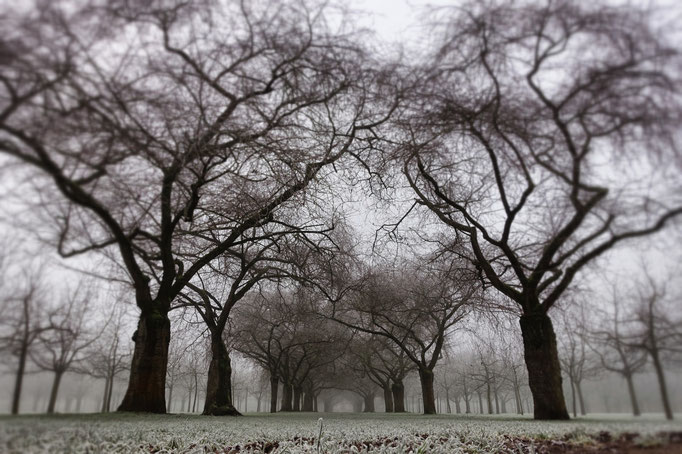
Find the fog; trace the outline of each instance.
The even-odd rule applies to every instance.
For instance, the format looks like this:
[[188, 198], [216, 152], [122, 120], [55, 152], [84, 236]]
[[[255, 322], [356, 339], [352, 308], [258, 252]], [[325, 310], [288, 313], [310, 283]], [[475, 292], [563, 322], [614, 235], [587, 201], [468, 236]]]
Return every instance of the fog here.
[[0, 412], [13, 414], [74, 413], [191, 413], [228, 417], [251, 413], [381, 413], [523, 415], [540, 421], [578, 418], [603, 413], [675, 419], [682, 410], [682, 185], [680, 70], [678, 8], [664, 2], [403, 2], [312, 2], [36, 2], [20, 10], [4, 4], [0, 23], [8, 33], [0, 42]]

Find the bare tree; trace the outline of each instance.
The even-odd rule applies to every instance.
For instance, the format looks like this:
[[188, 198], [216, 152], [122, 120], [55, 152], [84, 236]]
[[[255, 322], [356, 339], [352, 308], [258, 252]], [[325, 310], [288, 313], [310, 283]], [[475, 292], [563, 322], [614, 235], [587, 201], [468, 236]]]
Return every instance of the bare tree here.
[[114, 384], [118, 376], [129, 369], [130, 365], [129, 360], [133, 353], [126, 344], [123, 331], [125, 327], [125, 312], [119, 307], [115, 307], [107, 325], [102, 333], [90, 347], [85, 364], [79, 367], [84, 372], [95, 378], [104, 379], [104, 388], [101, 408], [101, 412], [105, 413], [111, 411], [111, 404]]
[[456, 324], [462, 320], [467, 312], [467, 306], [480, 296], [474, 273], [465, 267], [456, 269], [454, 265], [440, 269], [433, 263], [420, 268], [414, 266], [396, 270], [376, 270], [370, 273], [356, 294], [333, 306], [330, 317], [340, 323], [359, 331], [384, 337], [391, 340], [415, 365], [419, 373], [425, 414], [436, 413], [433, 380], [433, 371], [441, 355], [447, 336]]
[[640, 348], [648, 354], [652, 362], [658, 381], [664, 413], [668, 420], [673, 420], [673, 413], [666, 381], [663, 363], [665, 355], [679, 355], [682, 351], [682, 320], [674, 317], [678, 312], [666, 308], [666, 289], [664, 285], [657, 284], [647, 273], [646, 283], [637, 285], [638, 303], [634, 314], [637, 327], [632, 340], [627, 342], [630, 347]]
[[605, 370], [619, 374], [625, 379], [634, 416], [640, 416], [641, 413], [635, 389], [633, 376], [644, 367], [647, 361], [647, 352], [629, 344], [630, 338], [629, 325], [632, 325], [631, 320], [624, 319], [619, 304], [620, 299], [615, 288], [612, 298], [613, 313], [604, 314], [600, 315], [601, 325], [590, 329], [588, 340], [588, 345], [599, 358], [602, 366]]
[[349, 154], [357, 156], [370, 147], [374, 132], [396, 107], [386, 87], [395, 86], [354, 42], [355, 34], [329, 31], [324, 7], [299, 8], [294, 2], [272, 4], [232, 1], [221, 3], [117, 3], [102, 7], [69, 8], [55, 3], [3, 18], [5, 29], [14, 31], [4, 42], [0, 118], [0, 150], [32, 167], [60, 192], [44, 207], [54, 226], [56, 247], [65, 258], [90, 251], [103, 252], [119, 262], [131, 284], [140, 313], [128, 389], [119, 410], [165, 413], [165, 382], [170, 326], [168, 313], [175, 298], [202, 268], [242, 241], [244, 233], [277, 223], [277, 209], [292, 201], [330, 166]]
[[564, 311], [561, 321], [562, 335], [559, 340], [560, 349], [559, 354], [564, 373], [568, 376], [571, 392], [573, 413], [576, 418], [579, 404], [581, 416], [587, 413], [582, 390], [582, 381], [586, 378], [595, 376], [599, 371], [594, 353], [589, 349], [587, 341], [588, 333], [587, 319], [584, 309], [584, 304], [574, 302], [571, 306], [571, 311]]
[[[43, 331], [39, 336], [39, 347], [31, 351], [31, 359], [42, 370], [54, 372], [54, 377], [47, 410], [47, 414], [54, 412], [61, 381], [65, 373], [86, 360], [88, 349], [98, 338], [106, 325], [98, 326], [101, 322], [93, 322], [90, 317], [94, 295], [90, 288], [78, 287], [73, 290], [67, 290], [56, 308], [49, 313], [49, 322], [52, 328], [48, 331]], [[109, 323], [105, 319], [103, 323]]]
[[[537, 3], [474, 3], [461, 7], [446, 27], [442, 46], [434, 53], [432, 69], [426, 71], [411, 103], [414, 113], [396, 126], [404, 137], [397, 149], [408, 184], [416, 195], [416, 204], [424, 206], [455, 234], [454, 244], [466, 238], [470, 248], [466, 254], [488, 284], [503, 294], [520, 315], [526, 365], [537, 419], [567, 419], [555, 333], [548, 313], [572, 283], [577, 274], [606, 251], [627, 240], [657, 232], [682, 211], [675, 171], [661, 167], [660, 154], [676, 156], [676, 132], [679, 115], [679, 83], [674, 71], [680, 59], [675, 45], [651, 25], [650, 15], [631, 5], [620, 7], [566, 0]], [[653, 176], [643, 188], [625, 155], [642, 161]], [[608, 163], [607, 173], [599, 164]], [[447, 250], [447, 238], [440, 241]]]
[[42, 305], [43, 291], [37, 277], [29, 274], [26, 278], [26, 288], [11, 290], [16, 296], [12, 298], [5, 298], [2, 302], [2, 317], [0, 317], [0, 350], [9, 352], [13, 356], [17, 356], [17, 364], [11, 408], [11, 414], [18, 414], [19, 410], [24, 377], [28, 360], [34, 346], [43, 334], [51, 328], [50, 322]]

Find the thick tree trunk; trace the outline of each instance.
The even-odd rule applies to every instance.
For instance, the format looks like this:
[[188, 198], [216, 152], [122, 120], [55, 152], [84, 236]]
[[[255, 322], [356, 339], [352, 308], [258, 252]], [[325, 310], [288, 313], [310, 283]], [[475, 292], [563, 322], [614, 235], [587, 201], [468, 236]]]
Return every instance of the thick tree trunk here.
[[659, 355], [657, 351], [653, 351], [651, 354], [652, 360], [657, 377], [659, 385], [664, 412], [666, 419], [673, 420], [673, 415], [670, 402], [663, 368], [660, 359]]
[[424, 414], [436, 414], [435, 398], [434, 391], [434, 375], [432, 370], [424, 369], [420, 369], [419, 372], [423, 401], [423, 410]]
[[634, 386], [632, 374], [624, 374], [627, 383], [629, 395], [632, 407], [633, 415], [636, 416], [640, 416], [641, 414]]
[[55, 409], [56, 402], [61, 381], [64, 371], [55, 371], [54, 378], [51, 390], [49, 402], [47, 410], [47, 413], [50, 414], [54, 413]]
[[219, 332], [212, 335], [211, 344], [211, 361], [209, 367], [205, 402], [203, 413], [205, 415], [211, 415], [220, 416], [224, 415], [237, 416], [242, 415], [234, 406], [231, 397], [232, 393], [231, 384], [231, 367], [229, 354]]
[[270, 413], [276, 413], [277, 409], [278, 389], [279, 384], [279, 380], [277, 376], [271, 375], [270, 382], [271, 393], [270, 394]]
[[315, 411], [314, 408], [314, 399], [313, 394], [311, 390], [306, 390], [304, 393], [303, 400], [303, 404], [302, 411], [307, 412], [311, 412]]
[[283, 388], [282, 399], [280, 411], [292, 411], [292, 402], [293, 392], [292, 385], [284, 383]]
[[368, 412], [373, 413], [375, 412], [375, 408], [374, 401], [375, 396], [374, 394], [370, 394], [370, 395], [363, 396], [363, 412]]
[[165, 396], [165, 385], [170, 337], [170, 320], [165, 312], [154, 311], [147, 313], [142, 313], [138, 322], [138, 326], [133, 339], [135, 344], [127, 391], [122, 402], [117, 411], [161, 413], [166, 413]]
[[295, 388], [294, 386], [293, 399], [293, 406], [292, 410], [298, 412], [302, 411], [301, 410], [301, 397], [302, 391], [300, 387], [296, 386]]
[[393, 398], [391, 388], [389, 382], [385, 382], [387, 383], [383, 386], [383, 391], [385, 407], [385, 412], [390, 413], [394, 411]]
[[397, 382], [394, 382], [391, 386], [392, 394], [393, 396], [394, 412], [399, 413], [405, 412], [405, 403], [404, 386], [401, 380]]
[[545, 313], [540, 314], [524, 315], [520, 318], [520, 323], [524, 346], [524, 357], [528, 372], [529, 384], [533, 398], [534, 406], [534, 419], [541, 420], [565, 420], [569, 419], [562, 388], [562, 381], [555, 334], [553, 328], [551, 320]]
[[28, 354], [28, 343], [26, 339], [23, 339], [22, 342], [19, 357], [19, 362], [15, 379], [15, 383], [12, 402], [11, 413], [14, 415], [18, 414], [19, 412], [20, 401], [26, 362]]

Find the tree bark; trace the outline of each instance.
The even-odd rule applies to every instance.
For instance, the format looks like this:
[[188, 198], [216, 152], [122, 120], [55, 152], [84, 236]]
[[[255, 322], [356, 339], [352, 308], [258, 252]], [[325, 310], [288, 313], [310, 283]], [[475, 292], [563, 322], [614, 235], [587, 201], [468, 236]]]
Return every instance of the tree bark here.
[[633, 415], [636, 416], [640, 416], [641, 414], [635, 390], [632, 375], [628, 373], [624, 375], [627, 383], [629, 395], [632, 407]]
[[51, 390], [49, 402], [47, 410], [47, 413], [50, 414], [54, 413], [56, 402], [61, 381], [64, 371], [55, 371], [54, 378]]
[[205, 415], [211, 415], [220, 416], [224, 415], [237, 416], [242, 415], [234, 406], [231, 397], [231, 367], [229, 354], [225, 345], [219, 333], [212, 334], [211, 345], [211, 361], [209, 365], [206, 396], [203, 413]]
[[393, 393], [394, 412], [399, 413], [405, 412], [405, 403], [404, 386], [401, 380], [397, 382], [395, 382], [391, 385], [392, 395]]
[[394, 411], [393, 398], [392, 394], [391, 387], [388, 381], [387, 381], [383, 387], [383, 391], [385, 406], [385, 411], [386, 413], [390, 413]]
[[660, 359], [658, 352], [654, 350], [651, 353], [652, 360], [657, 377], [658, 382], [660, 390], [663, 407], [665, 415], [667, 420], [673, 420], [673, 415], [670, 402], [663, 368]]
[[169, 387], [169, 393], [167, 405], [167, 411], [169, 414], [172, 410], [172, 406], [173, 390], [173, 384], [172, 381]]
[[301, 410], [301, 397], [302, 391], [300, 387], [296, 386], [294, 387], [293, 398], [293, 406], [292, 410], [296, 412], [300, 412]]
[[270, 413], [276, 413], [277, 411], [278, 388], [279, 384], [279, 380], [277, 376], [271, 374], [270, 383], [271, 392], [270, 395]]
[[577, 402], [575, 389], [575, 385], [573, 380], [569, 375], [569, 380], [571, 392], [571, 399], [573, 414], [574, 417], [577, 417]]
[[313, 394], [311, 390], [308, 390], [304, 392], [303, 400], [303, 404], [302, 411], [307, 412], [314, 412], [314, 399]]
[[580, 412], [582, 416], [585, 416], [587, 412], [585, 402], [583, 396], [581, 385], [581, 381], [575, 381], [576, 390], [580, 407]]
[[105, 385], [102, 399], [101, 412], [104, 413], [108, 412], [107, 403], [107, 398], [108, 396], [110, 379], [108, 373], [105, 379]]
[[19, 362], [16, 375], [13, 396], [11, 412], [14, 416], [19, 413], [20, 400], [26, 363], [28, 352], [28, 342], [26, 339], [26, 332], [23, 340], [22, 341], [19, 357]]
[[135, 344], [127, 391], [117, 411], [161, 413], [166, 413], [165, 394], [165, 385], [170, 337], [170, 321], [166, 312], [156, 310], [148, 313], [143, 312], [140, 316], [137, 329], [133, 337]]
[[524, 346], [524, 358], [528, 372], [529, 384], [533, 398], [534, 406], [534, 420], [565, 420], [569, 419], [562, 388], [562, 381], [555, 334], [553, 328], [551, 320], [545, 313], [520, 316], [520, 323]]
[[375, 396], [374, 394], [371, 394], [363, 396], [363, 412], [367, 413], [368, 412], [373, 413], [375, 412], [375, 408], [374, 401]]
[[424, 414], [436, 414], [434, 387], [434, 375], [432, 370], [426, 369], [420, 369], [419, 372], [423, 401], [423, 410]]
[[283, 388], [282, 399], [280, 411], [284, 412], [285, 411], [292, 411], [292, 400], [293, 394], [292, 385], [284, 383]]

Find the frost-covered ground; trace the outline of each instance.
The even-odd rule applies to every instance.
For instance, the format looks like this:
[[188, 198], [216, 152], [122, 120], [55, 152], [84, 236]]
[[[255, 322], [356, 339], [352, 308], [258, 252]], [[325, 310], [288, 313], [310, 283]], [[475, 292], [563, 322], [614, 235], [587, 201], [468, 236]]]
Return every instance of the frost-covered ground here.
[[229, 453], [246, 452], [289, 453], [318, 452], [317, 439], [319, 431], [318, 417], [324, 418], [319, 452], [332, 453], [366, 452], [387, 453], [413, 452], [472, 453], [572, 452], [567, 447], [577, 445], [596, 448], [601, 441], [613, 439], [606, 432], [617, 438], [620, 433], [634, 434], [624, 436], [640, 446], [661, 445], [660, 432], [682, 432], [682, 422], [668, 423], [654, 416], [646, 416], [636, 420], [627, 416], [600, 415], [559, 423], [536, 422], [528, 418], [442, 415], [437, 416], [368, 414], [251, 414], [240, 418], [187, 415], [148, 415], [112, 414], [0, 417], [0, 453], [139, 453], [204, 453], [208, 452]]

